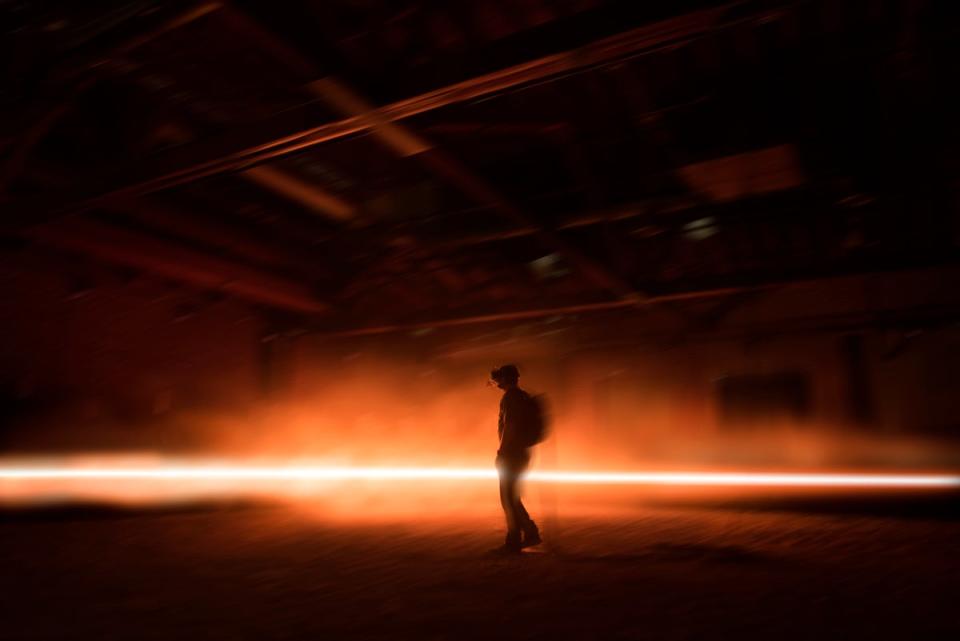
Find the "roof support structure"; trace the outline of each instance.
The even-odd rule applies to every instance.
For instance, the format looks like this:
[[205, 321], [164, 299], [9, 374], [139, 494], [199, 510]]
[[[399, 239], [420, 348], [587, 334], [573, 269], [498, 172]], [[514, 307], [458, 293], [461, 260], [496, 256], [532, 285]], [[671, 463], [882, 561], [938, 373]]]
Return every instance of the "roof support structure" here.
[[[518, 87], [558, 77], [587, 68], [605, 66], [623, 60], [676, 46], [715, 31], [750, 21], [767, 21], [780, 15], [787, 9], [775, 9], [732, 20], [725, 20], [728, 11], [740, 3], [730, 3], [721, 6], [654, 23], [598, 41], [580, 48], [545, 56], [379, 107], [361, 116], [354, 116], [292, 132], [273, 123], [249, 137], [231, 132], [228, 139], [197, 146], [176, 162], [167, 161], [118, 188], [64, 207], [67, 212], [86, 211], [112, 198], [138, 196], [222, 173], [242, 170], [266, 161], [351, 135], [370, 131], [384, 123], [392, 123], [437, 109], [497, 94]], [[302, 57], [289, 55], [287, 48], [277, 48], [273, 50], [277, 57], [301, 71], [305, 82], [316, 80], [312, 65], [305, 69]]]
[[243, 171], [241, 175], [246, 179], [278, 194], [299, 203], [314, 212], [322, 215], [336, 222], [343, 223], [353, 220], [356, 213], [354, 207], [342, 199], [326, 191], [287, 172], [265, 165], [259, 165]]
[[[0, 168], [0, 194], [6, 191], [12, 181], [19, 175], [33, 150], [46, 136], [73, 108], [78, 99], [97, 83], [94, 75], [87, 75], [79, 80], [70, 91], [67, 97], [43, 112], [17, 141]], [[222, 2], [200, 2], [175, 16], [151, 30], [122, 42], [111, 49], [107, 56], [119, 56], [130, 52], [168, 33], [193, 22], [222, 8]], [[100, 61], [90, 64], [91, 69], [99, 66]]]
[[271, 243], [257, 236], [255, 232], [246, 232], [239, 228], [199, 215], [193, 210], [186, 210], [168, 205], [149, 198], [142, 198], [125, 202], [111, 203], [104, 211], [130, 219], [149, 229], [158, 229], [184, 239], [217, 249], [251, 264], [293, 273], [322, 274], [321, 266], [308, 260], [309, 256]]
[[308, 91], [348, 118], [358, 118], [368, 126], [371, 133], [386, 147], [399, 156], [414, 158], [439, 178], [454, 186], [477, 202], [488, 207], [516, 225], [532, 227], [536, 236], [547, 250], [561, 255], [594, 284], [631, 303], [639, 302], [644, 297], [626, 281], [589, 257], [555, 233], [542, 227], [530, 216], [482, 177], [405, 125], [387, 120], [378, 114], [378, 110], [337, 79], [325, 75], [307, 59], [274, 34], [265, 29], [242, 12], [230, 7], [226, 13], [232, 26], [255, 39], [296, 71], [317, 78], [307, 84]]
[[27, 239], [72, 252], [84, 254], [105, 262], [138, 269], [206, 290], [222, 292], [248, 301], [304, 314], [319, 314], [328, 310], [328, 306], [316, 298], [309, 288], [239, 263], [215, 257], [153, 237], [122, 229], [90, 219], [70, 218], [34, 228], [24, 234]]
[[[336, 331], [317, 330], [316, 333], [332, 337], [354, 337], [413, 331], [423, 329], [433, 329], [509, 321], [519, 321], [565, 315], [607, 311], [635, 307], [635, 303], [624, 300], [615, 300], [565, 305], [551, 307], [516, 310], [474, 315], [452, 318], [442, 318], [418, 322], [354, 328]], [[666, 303], [691, 299], [700, 299], [730, 296], [745, 290], [738, 287], [671, 294], [646, 298], [642, 304]]]

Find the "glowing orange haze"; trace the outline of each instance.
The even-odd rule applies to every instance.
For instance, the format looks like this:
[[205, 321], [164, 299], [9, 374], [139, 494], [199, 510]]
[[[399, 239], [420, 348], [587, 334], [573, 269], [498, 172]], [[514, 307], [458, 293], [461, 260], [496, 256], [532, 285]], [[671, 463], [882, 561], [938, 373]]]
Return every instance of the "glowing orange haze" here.
[[[153, 440], [164, 445], [143, 449], [258, 458], [309, 458], [325, 465], [368, 465], [450, 467], [490, 467], [496, 448], [496, 419], [500, 391], [486, 386], [478, 368], [436, 370], [426, 366], [368, 363], [337, 370], [335, 376], [300, 382], [292, 393], [270, 402], [256, 403], [233, 412], [182, 414], [162, 426]], [[536, 466], [541, 469], [709, 469], [731, 467], [735, 469], [938, 469], [949, 468], [960, 459], [955, 448], [917, 438], [883, 435], [874, 430], [849, 431], [843, 425], [768, 423], [761, 429], [738, 430], [719, 426], [708, 399], [688, 399], [665, 384], [596, 400], [596, 384], [552, 380], [544, 371], [529, 376], [529, 387], [548, 396], [553, 420], [551, 438], [538, 448]]]
[[[217, 457], [216, 464], [281, 468], [308, 465], [325, 469], [364, 466], [416, 468], [472, 468], [466, 478], [395, 479], [375, 474], [360, 478], [316, 478], [310, 474], [190, 476], [162, 479], [131, 475], [112, 478], [0, 478], [0, 501], [22, 501], [70, 499], [149, 501], [232, 495], [307, 496], [356, 511], [372, 505], [421, 506], [481, 504], [496, 509], [493, 457], [496, 447], [496, 419], [499, 391], [485, 386], [475, 368], [440, 372], [431, 368], [370, 363], [340, 368], [335, 377], [303, 382], [285, 397], [227, 413], [179, 414], [147, 435], [142, 452], [165, 452], [11, 462], [52, 470], [169, 469], [171, 465]], [[533, 391], [546, 391], [554, 413], [552, 436], [538, 450], [534, 473], [575, 470], [640, 472], [855, 471], [901, 472], [950, 469], [956, 452], [917, 439], [889, 438], [810, 425], [769, 425], [761, 432], [731, 432], [718, 429], [707, 405], [679, 399], [668, 387], [620, 397], [601, 415], [576, 387], [562, 386], [542, 372], [529, 380], [549, 382]], [[636, 493], [638, 489], [607, 489], [603, 495]], [[779, 490], [790, 484], [782, 481], [770, 483]], [[705, 476], [694, 484], [712, 484]]]

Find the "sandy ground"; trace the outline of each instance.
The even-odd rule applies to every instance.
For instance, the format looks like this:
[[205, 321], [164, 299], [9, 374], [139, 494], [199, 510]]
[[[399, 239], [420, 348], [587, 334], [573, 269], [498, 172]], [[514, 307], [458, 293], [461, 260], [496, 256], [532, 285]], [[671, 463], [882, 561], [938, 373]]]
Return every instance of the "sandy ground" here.
[[960, 574], [960, 526], [955, 499], [914, 497], [749, 499], [742, 498], [631, 503], [580, 513], [567, 507], [545, 518], [544, 532], [549, 544], [518, 558], [492, 558], [486, 552], [500, 541], [500, 522], [494, 509], [472, 516], [392, 516], [359, 521], [329, 517], [300, 505], [207, 505], [133, 511], [91, 507], [6, 511], [0, 533], [0, 639], [416, 639], [420, 640], [567, 639], [960, 639], [960, 609], [956, 604]]

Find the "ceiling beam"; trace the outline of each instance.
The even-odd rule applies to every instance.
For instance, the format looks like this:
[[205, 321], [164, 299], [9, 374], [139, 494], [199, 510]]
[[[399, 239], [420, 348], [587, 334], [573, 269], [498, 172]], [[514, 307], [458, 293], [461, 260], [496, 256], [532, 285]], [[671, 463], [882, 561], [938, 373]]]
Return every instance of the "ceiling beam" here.
[[[250, 133], [230, 131], [221, 139], [202, 144], [166, 158], [126, 181], [125, 185], [67, 205], [60, 204], [58, 214], [85, 211], [99, 206], [109, 199], [142, 195], [214, 175], [242, 170], [266, 161], [351, 135], [371, 131], [381, 123], [398, 121], [441, 108], [490, 96], [521, 86], [556, 78], [587, 68], [603, 66], [678, 45], [711, 32], [747, 22], [770, 21], [788, 9], [774, 9], [731, 20], [724, 20], [727, 12], [741, 3], [730, 3], [721, 6], [654, 23], [607, 38], [576, 49], [541, 57], [380, 107], [363, 116], [354, 116], [292, 132], [278, 123], [267, 123], [263, 131]], [[57, 207], [56, 203], [40, 202], [26, 205], [30, 215]], [[302, 69], [305, 82], [316, 78]], [[300, 65], [294, 58], [289, 65]]]
[[239, 263], [207, 255], [170, 242], [89, 219], [68, 217], [49, 224], [34, 227], [23, 234], [26, 239], [64, 250], [83, 254], [108, 263], [139, 269], [166, 278], [207, 290], [222, 292], [251, 302], [305, 314], [318, 314], [328, 311], [328, 306], [316, 298], [309, 288]]
[[354, 207], [344, 200], [288, 172], [266, 165], [260, 165], [243, 171], [240, 175], [246, 179], [302, 205], [311, 211], [341, 223], [352, 221], [356, 216], [356, 211]]
[[[422, 329], [434, 329], [497, 322], [527, 320], [562, 315], [598, 312], [636, 307], [636, 302], [624, 300], [616, 300], [564, 305], [551, 307], [516, 310], [451, 318], [441, 318], [410, 323], [393, 324], [328, 331], [318, 329], [316, 333], [332, 337], [354, 337], [412, 331]], [[645, 298], [643, 304], [663, 303], [682, 300], [724, 297], [743, 291], [744, 288], [723, 288], [696, 292], [686, 292]]]
[[251, 231], [204, 216], [191, 209], [184, 210], [181, 206], [172, 206], [153, 199], [143, 198], [134, 200], [112, 203], [103, 210], [130, 219], [149, 229], [162, 231], [227, 253], [250, 263], [295, 273], [319, 274], [324, 270], [301, 252], [272, 244]]
[[380, 116], [377, 109], [342, 82], [330, 76], [322, 76], [322, 72], [312, 62], [278, 36], [230, 5], [224, 13], [233, 28], [261, 44], [267, 50], [300, 74], [318, 79], [307, 83], [306, 89], [332, 108], [348, 118], [355, 117], [368, 124], [370, 133], [392, 152], [403, 158], [414, 158], [435, 175], [479, 203], [488, 207], [516, 225], [533, 227], [536, 236], [546, 250], [560, 255], [595, 285], [611, 293], [620, 299], [633, 303], [640, 301], [644, 297], [624, 279], [585, 254], [554, 232], [544, 228], [531, 216], [484, 178], [472, 171], [457, 159], [441, 150], [428, 140], [402, 123], [389, 121]]
[[632, 107], [630, 113], [637, 129], [645, 131], [663, 155], [667, 166], [678, 182], [686, 187], [692, 197], [701, 203], [709, 202], [709, 198], [691, 181], [681, 172], [679, 168], [692, 164], [693, 160], [678, 143], [669, 128], [660, 107], [655, 104], [644, 79], [638, 78], [634, 69], [627, 65], [618, 65], [606, 71], [615, 81], [621, 93]]
[[[96, 84], [96, 76], [88, 75], [76, 82], [66, 97], [42, 112], [18, 139], [0, 167], [0, 194], [4, 193], [12, 182], [19, 176], [33, 151], [47, 135], [73, 108], [80, 97]], [[199, 2], [152, 29], [115, 45], [107, 53], [88, 64], [82, 71], [86, 72], [100, 66], [105, 59], [129, 53], [172, 31], [180, 28], [214, 12], [224, 7], [221, 2]]]
[[[771, 275], [747, 283], [651, 296], [644, 300], [641, 307], [670, 304], [677, 302], [721, 298], [739, 301], [748, 296], [752, 297], [771, 290], [797, 286], [820, 285], [873, 274], [892, 273], [905, 273], [924, 274], [924, 270], [949, 265], [960, 265], [960, 253], [927, 262], [892, 262], [836, 273], [798, 277]], [[463, 316], [428, 319], [412, 322], [340, 329], [333, 329], [328, 326], [314, 328], [313, 333], [330, 338], [357, 337], [501, 322], [520, 321], [566, 315], [572, 315], [638, 308], [625, 301], [617, 300], [500, 311], [495, 313], [469, 314]], [[868, 310], [858, 315], [866, 318], [866, 326], [883, 326], [889, 319], [886, 311]], [[677, 337], [676, 331], [660, 335], [662, 340]], [[696, 331], [713, 331], [709, 325], [705, 325]]]
[[[556, 231], [563, 231], [645, 217], [650, 217], [650, 224], [662, 224], [664, 220], [660, 216], [692, 210], [697, 206], [694, 201], [682, 199], [646, 203], [642, 202], [609, 209], [585, 212], [562, 221], [555, 226]], [[469, 234], [460, 234], [435, 237], [426, 234], [422, 235], [424, 241], [446, 249], [453, 249], [530, 237], [536, 234], [537, 230], [530, 226], [517, 226], [512, 228]]]
[[[340, 223], [353, 220], [356, 214], [355, 208], [349, 203], [314, 184], [286, 171], [268, 165], [259, 165], [242, 171], [238, 175], [249, 181], [303, 206], [310, 211]], [[195, 139], [199, 137], [190, 126], [182, 122], [172, 122], [179, 135]], [[178, 140], [174, 139], [171, 143], [178, 144]]]

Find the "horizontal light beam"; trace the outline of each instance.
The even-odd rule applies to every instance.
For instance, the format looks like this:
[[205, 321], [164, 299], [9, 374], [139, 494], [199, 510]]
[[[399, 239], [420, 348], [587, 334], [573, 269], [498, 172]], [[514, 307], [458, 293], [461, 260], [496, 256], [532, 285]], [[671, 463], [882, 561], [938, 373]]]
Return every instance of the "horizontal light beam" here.
[[[89, 480], [177, 480], [188, 481], [221, 480], [296, 481], [397, 480], [491, 480], [497, 477], [497, 470], [481, 468], [275, 466], [239, 466], [175, 465], [152, 467], [84, 467], [26, 466], [0, 467], [0, 481]], [[529, 480], [541, 483], [572, 484], [703, 486], [860, 487], [891, 488], [960, 488], [960, 476], [924, 474], [812, 473], [654, 472], [589, 472], [533, 471], [526, 476]]]

